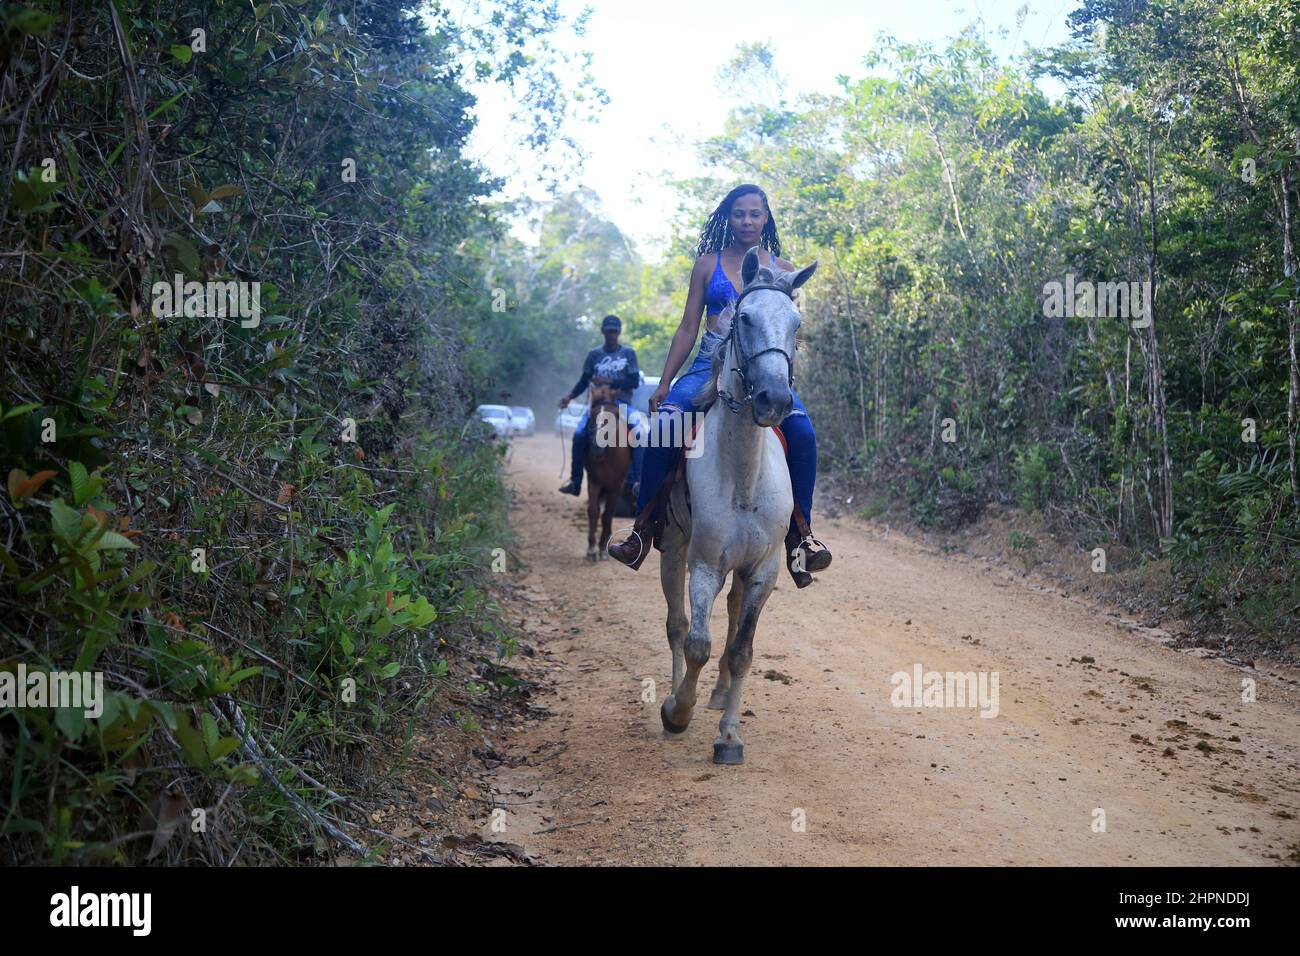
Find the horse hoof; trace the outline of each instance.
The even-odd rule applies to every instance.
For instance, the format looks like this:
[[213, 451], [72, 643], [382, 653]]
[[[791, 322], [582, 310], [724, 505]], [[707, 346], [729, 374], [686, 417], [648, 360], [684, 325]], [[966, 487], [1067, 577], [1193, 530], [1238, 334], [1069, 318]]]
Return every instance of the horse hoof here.
[[605, 550], [598, 551], [598, 560], [603, 561], [608, 559], [608, 555]]
[[727, 692], [714, 690], [711, 695], [706, 709], [717, 711], [725, 710], [727, 699]]
[[594, 563], [599, 559], [596, 553], [590, 550], [586, 555], [587, 560]]
[[723, 765], [740, 765], [744, 763], [743, 748], [742, 742], [714, 742], [713, 763]]
[[661, 706], [660, 715], [665, 732], [676, 735], [682, 734], [688, 729], [689, 723], [689, 717], [685, 723], [679, 725], [673, 722], [669, 715], [669, 707], [668, 702], [666, 699]]

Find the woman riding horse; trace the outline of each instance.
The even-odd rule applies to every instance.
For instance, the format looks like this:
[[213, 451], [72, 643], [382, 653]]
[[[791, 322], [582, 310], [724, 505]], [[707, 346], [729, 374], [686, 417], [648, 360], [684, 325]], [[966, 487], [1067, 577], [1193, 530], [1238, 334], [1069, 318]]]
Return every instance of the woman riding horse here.
[[[770, 253], [763, 265], [790, 271], [793, 264], [779, 257], [780, 243], [765, 193], [756, 185], [744, 184], [730, 191], [710, 217], [702, 231], [683, 316], [674, 334], [659, 385], [648, 401], [661, 440], [651, 442], [643, 461], [638, 502], [639, 515], [627, 540], [608, 548], [611, 556], [637, 570], [663, 526], [663, 505], [654, 498], [681, 450], [666, 439], [675, 427], [681, 435], [680, 416], [698, 411], [696, 396], [708, 380], [712, 356], [722, 338], [715, 321], [729, 302], [736, 300], [738, 284], [730, 276], [739, 275], [742, 259], [752, 246], [760, 245]], [[811, 571], [822, 571], [832, 563], [828, 548], [813, 549], [810, 529], [801, 534], [799, 524], [810, 523], [817, 457], [815, 433], [804, 405], [795, 392], [793, 409], [780, 425], [787, 444], [787, 460], [796, 507], [802, 512], [802, 523], [792, 516], [785, 546], [787, 568], [799, 589], [812, 583]], [[691, 368], [670, 387], [673, 375], [680, 369], [695, 342], [702, 312], [707, 313], [708, 325]]]

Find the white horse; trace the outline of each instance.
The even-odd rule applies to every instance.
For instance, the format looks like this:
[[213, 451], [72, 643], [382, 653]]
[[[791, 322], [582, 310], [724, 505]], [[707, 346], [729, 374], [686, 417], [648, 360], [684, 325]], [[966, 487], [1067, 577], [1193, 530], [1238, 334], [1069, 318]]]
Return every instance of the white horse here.
[[[743, 259], [741, 295], [719, 317], [719, 330], [724, 336], [713, 357], [710, 381], [700, 393], [696, 404], [709, 408], [694, 442], [702, 443], [697, 457], [687, 457], [685, 486], [679, 482], [670, 493], [662, 541], [661, 582], [668, 606], [667, 633], [672, 655], [672, 692], [661, 705], [661, 720], [668, 734], [686, 731], [695, 705], [698, 677], [712, 652], [708, 617], [728, 574], [735, 572], [728, 598], [728, 637], [708, 708], [724, 710], [712, 759], [719, 764], [743, 764], [743, 743], [738, 732], [742, 685], [752, 660], [752, 644], [758, 619], [783, 564], [783, 543], [794, 505], [784, 449], [772, 429], [793, 409], [793, 357], [800, 318], [791, 294], [814, 274], [816, 262], [794, 273], [759, 265], [758, 247], [752, 247]], [[690, 570], [690, 619], [684, 607], [685, 575]], [[694, 510], [687, 510], [687, 487]]]

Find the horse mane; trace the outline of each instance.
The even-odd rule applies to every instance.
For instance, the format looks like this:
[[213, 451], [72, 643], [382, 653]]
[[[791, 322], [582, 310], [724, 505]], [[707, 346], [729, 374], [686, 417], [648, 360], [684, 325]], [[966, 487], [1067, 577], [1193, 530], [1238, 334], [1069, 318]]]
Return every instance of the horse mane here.
[[706, 411], [717, 402], [719, 380], [726, 357], [727, 341], [726, 337], [734, 316], [734, 305], [728, 304], [719, 315], [719, 331], [723, 336], [712, 356], [709, 377], [694, 398], [694, 402], [701, 413]]

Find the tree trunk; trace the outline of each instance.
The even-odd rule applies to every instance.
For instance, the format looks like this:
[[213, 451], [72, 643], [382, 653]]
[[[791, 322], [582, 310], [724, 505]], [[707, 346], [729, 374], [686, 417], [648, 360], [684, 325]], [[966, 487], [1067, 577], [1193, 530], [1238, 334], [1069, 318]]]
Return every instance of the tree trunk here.
[[[1287, 308], [1289, 377], [1287, 405], [1289, 473], [1293, 505], [1300, 509], [1300, 475], [1297, 471], [1297, 431], [1300, 424], [1300, 366], [1297, 362], [1298, 313], [1300, 305], [1298, 301], [1295, 286], [1300, 277], [1297, 268], [1297, 259], [1292, 233], [1293, 215], [1290, 198], [1293, 183], [1288, 166], [1284, 164], [1281, 170], [1281, 206], [1284, 275], [1292, 283]], [[1296, 149], [1300, 152], [1300, 131], [1296, 132]]]
[[861, 438], [864, 450], [867, 443], [867, 433], [865, 407], [865, 385], [860, 351], [856, 339], [853, 301], [850, 287], [840, 266], [838, 250], [832, 245], [835, 266], [845, 299], [850, 340], [855, 362], [858, 390], [858, 406]]
[[1150, 223], [1150, 239], [1147, 258], [1147, 277], [1149, 288], [1147, 335], [1150, 349], [1150, 394], [1158, 440], [1159, 468], [1160, 516], [1159, 531], [1162, 538], [1171, 538], [1173, 530], [1172, 467], [1168, 445], [1166, 401], [1162, 362], [1156, 331], [1156, 308], [1158, 285], [1158, 247], [1157, 206], [1155, 193], [1154, 136], [1149, 129], [1147, 147], [1147, 180]]

